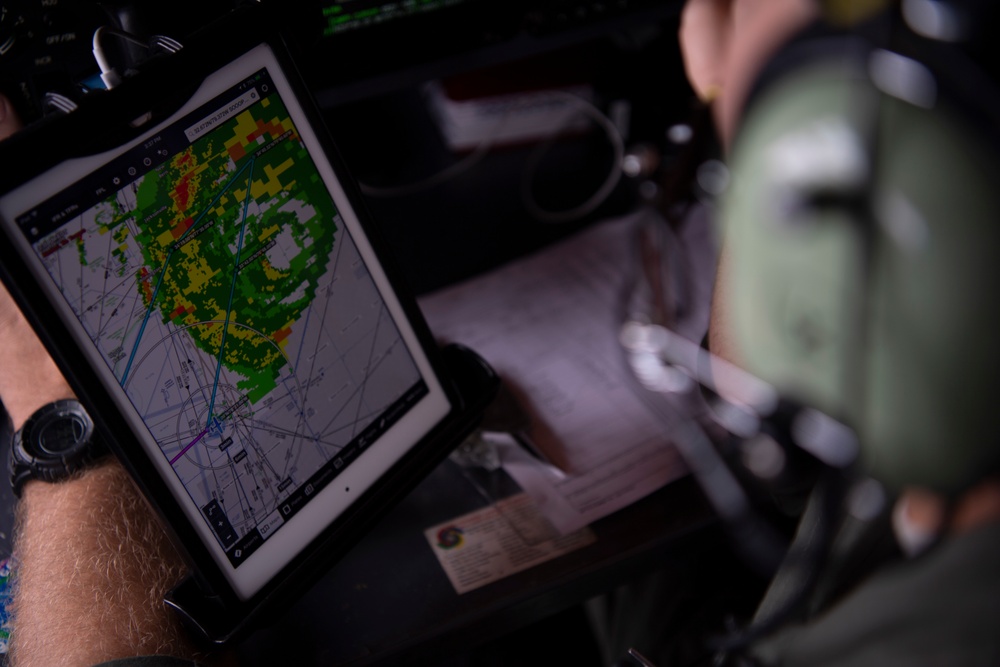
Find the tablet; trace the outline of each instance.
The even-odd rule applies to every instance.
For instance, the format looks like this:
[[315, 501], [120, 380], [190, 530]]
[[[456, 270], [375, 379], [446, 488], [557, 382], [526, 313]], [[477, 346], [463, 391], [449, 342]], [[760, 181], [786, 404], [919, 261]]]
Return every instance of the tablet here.
[[[52, 158], [52, 165], [0, 195], [5, 280], [18, 296], [105, 435], [158, 510], [191, 563], [194, 574], [172, 601], [212, 640], [225, 640], [276, 590], [297, 583], [324, 552], [343, 551], [415, 477], [413, 472], [457, 443], [456, 412], [462, 407], [415, 305], [392, 277], [349, 176], [329, 144], [277, 37], [242, 44], [200, 75], [187, 58], [178, 81], [196, 80], [180, 105], [159, 121], [141, 113], [130, 122], [129, 138], [95, 154]], [[106, 123], [94, 112], [94, 133], [101, 133]], [[49, 150], [74, 151], [48, 140]]]

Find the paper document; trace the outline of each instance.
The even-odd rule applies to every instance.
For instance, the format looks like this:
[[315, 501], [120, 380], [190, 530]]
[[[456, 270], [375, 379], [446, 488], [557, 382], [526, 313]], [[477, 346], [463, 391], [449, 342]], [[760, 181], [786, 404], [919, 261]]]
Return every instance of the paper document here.
[[[561, 533], [574, 531], [633, 502], [686, 473], [686, 468], [666, 436], [667, 429], [634, 393], [618, 337], [637, 262], [636, 239], [645, 212], [603, 222], [561, 242], [474, 279], [423, 297], [419, 302], [433, 332], [440, 340], [465, 344], [479, 353], [494, 367], [527, 415], [524, 433], [556, 466], [545, 465], [521, 447], [500, 442], [501, 463]], [[690, 338], [700, 339], [707, 325], [708, 300], [715, 269], [715, 242], [708, 223], [691, 219], [681, 228], [678, 245], [683, 251], [683, 263], [673, 271], [683, 283], [686, 303], [677, 330]]]

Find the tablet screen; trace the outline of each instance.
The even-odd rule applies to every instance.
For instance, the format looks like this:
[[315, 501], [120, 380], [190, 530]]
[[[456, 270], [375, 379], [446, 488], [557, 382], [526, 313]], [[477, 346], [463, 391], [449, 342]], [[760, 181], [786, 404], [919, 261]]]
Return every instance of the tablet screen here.
[[166, 122], [116, 151], [64, 163], [0, 200], [0, 212], [44, 289], [68, 322], [79, 347], [112, 392], [142, 445], [242, 600], [249, 598], [449, 412], [449, 404], [331, 166], [270, 49], [262, 45], [209, 77], [190, 101]]

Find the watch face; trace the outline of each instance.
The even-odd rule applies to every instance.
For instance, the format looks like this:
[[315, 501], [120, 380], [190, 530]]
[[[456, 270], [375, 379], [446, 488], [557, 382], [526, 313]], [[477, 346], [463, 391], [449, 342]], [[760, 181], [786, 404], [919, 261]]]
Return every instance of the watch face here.
[[93, 421], [80, 403], [73, 399], [67, 399], [54, 402], [41, 408], [29, 418], [14, 439], [10, 453], [10, 468], [12, 484], [16, 493], [25, 480], [31, 478], [53, 481], [67, 476], [91, 462], [106, 451], [101, 441], [95, 437]]
[[36, 426], [31, 435], [40, 454], [60, 456], [73, 449], [83, 442], [89, 441], [91, 435], [92, 425], [84, 414], [73, 412], [63, 412], [54, 414], [48, 419], [43, 421]]

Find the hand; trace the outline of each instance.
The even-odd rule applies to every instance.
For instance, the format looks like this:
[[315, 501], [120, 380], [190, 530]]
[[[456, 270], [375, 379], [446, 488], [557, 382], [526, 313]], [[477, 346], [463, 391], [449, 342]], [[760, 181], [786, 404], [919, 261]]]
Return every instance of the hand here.
[[818, 16], [817, 3], [813, 0], [688, 0], [682, 10], [679, 39], [687, 75], [692, 86], [701, 99], [712, 104], [718, 135], [726, 148], [731, 144], [746, 97], [761, 69], [784, 42]]

